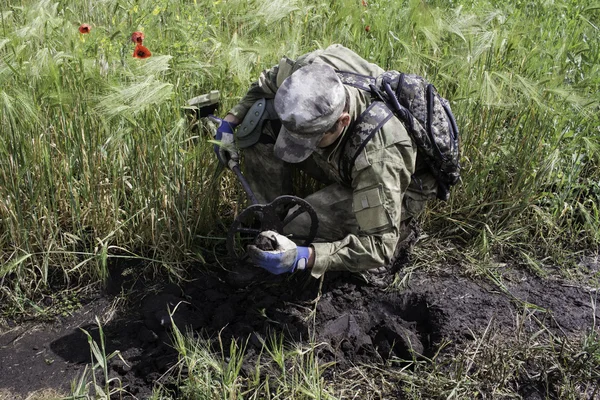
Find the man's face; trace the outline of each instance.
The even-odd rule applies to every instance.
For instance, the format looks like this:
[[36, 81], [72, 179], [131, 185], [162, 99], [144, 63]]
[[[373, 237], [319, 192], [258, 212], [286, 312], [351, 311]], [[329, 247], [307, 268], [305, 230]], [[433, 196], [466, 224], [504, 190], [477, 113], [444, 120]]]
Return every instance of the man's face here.
[[341, 116], [338, 119], [332, 130], [326, 132], [322, 138], [317, 145], [319, 148], [323, 148], [327, 147], [335, 142], [339, 138], [345, 127], [349, 125], [350, 121], [350, 116], [348, 112], [343, 112]]

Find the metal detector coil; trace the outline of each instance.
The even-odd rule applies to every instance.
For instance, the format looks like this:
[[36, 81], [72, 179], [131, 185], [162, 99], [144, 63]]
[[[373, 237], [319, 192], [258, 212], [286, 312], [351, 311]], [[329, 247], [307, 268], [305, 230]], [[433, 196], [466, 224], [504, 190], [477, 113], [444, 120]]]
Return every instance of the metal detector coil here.
[[257, 236], [263, 231], [270, 230], [283, 234], [286, 226], [300, 216], [307, 214], [310, 220], [310, 225], [304, 235], [294, 234], [285, 235], [291, 240], [302, 246], [307, 246], [314, 241], [318, 228], [318, 216], [310, 204], [305, 200], [296, 196], [284, 195], [278, 197], [268, 204], [259, 204], [247, 181], [243, 176], [237, 163], [231, 161], [229, 166], [236, 175], [253, 204], [242, 211], [236, 218], [230, 227], [227, 237], [227, 249], [230, 256], [239, 259], [246, 258], [245, 249], [248, 244], [252, 244]]
[[[235, 174], [249, 198], [252, 204], [240, 213], [234, 221], [228, 232], [226, 246], [230, 256], [241, 260], [246, 257], [246, 246], [252, 243], [261, 232], [271, 230], [283, 234], [286, 226], [300, 216], [307, 214], [311, 224], [304, 235], [292, 234], [286, 235], [289, 239], [303, 246], [307, 246], [315, 240], [318, 227], [318, 217], [311, 205], [305, 200], [295, 196], [286, 195], [278, 197], [268, 204], [259, 204], [247, 181], [244, 177], [236, 160], [229, 160], [228, 166]], [[197, 119], [207, 117], [217, 110], [220, 98], [219, 91], [214, 90], [209, 93], [194, 98], [188, 101], [188, 105], [184, 108], [191, 111]]]

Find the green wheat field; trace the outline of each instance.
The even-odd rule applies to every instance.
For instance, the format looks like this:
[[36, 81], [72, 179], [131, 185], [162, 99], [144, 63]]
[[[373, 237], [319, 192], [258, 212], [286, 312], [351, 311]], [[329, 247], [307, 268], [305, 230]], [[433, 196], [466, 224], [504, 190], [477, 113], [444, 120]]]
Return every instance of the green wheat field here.
[[[1, 0], [0, 5], [0, 300], [3, 316], [34, 316], [45, 313], [39, 299], [53, 290], [73, 291], [85, 285], [101, 285], [108, 276], [108, 264], [121, 259], [145, 260], [143, 274], [177, 280], [185, 278], [187, 269], [224, 248], [226, 232], [235, 208], [243, 209], [244, 194], [230, 172], [219, 173], [206, 121], [192, 121], [185, 106], [188, 99], [215, 89], [221, 92], [220, 116], [238, 101], [262, 70], [276, 64], [284, 54], [291, 58], [334, 43], [341, 43], [381, 67], [425, 76], [450, 103], [461, 132], [462, 182], [453, 189], [450, 201], [433, 203], [423, 219], [423, 229], [431, 236], [428, 260], [461, 262], [465, 275], [499, 282], [494, 264], [508, 260], [544, 278], [552, 274], [576, 280], [580, 274], [578, 263], [582, 256], [598, 254], [600, 235], [600, 3], [592, 0], [401, 0], [395, 1], [373, 0], [172, 0]], [[234, 371], [220, 371], [232, 380], [212, 378], [193, 385], [206, 385], [208, 395], [189, 398], [267, 398], [259, 394], [241, 396]], [[143, 31], [151, 58], [133, 58], [132, 32]], [[327, 398], [327, 383], [317, 377], [314, 385], [296, 398]], [[435, 370], [422, 365], [422, 375], [413, 385], [426, 384]], [[207, 349], [196, 348], [194, 355], [208, 364], [213, 361]], [[79, 33], [81, 23], [91, 26], [89, 33]], [[600, 344], [595, 354], [600, 362]]]

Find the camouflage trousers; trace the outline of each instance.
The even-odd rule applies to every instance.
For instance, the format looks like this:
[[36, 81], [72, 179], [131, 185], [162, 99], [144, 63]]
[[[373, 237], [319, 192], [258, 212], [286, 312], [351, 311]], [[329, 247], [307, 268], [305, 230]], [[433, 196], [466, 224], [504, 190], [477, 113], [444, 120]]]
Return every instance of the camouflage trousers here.
[[[359, 235], [359, 225], [352, 208], [353, 193], [352, 188], [339, 184], [325, 171], [310, 159], [298, 164], [289, 164], [274, 156], [273, 148], [278, 130], [275, 134], [271, 124], [264, 124], [261, 141], [243, 150], [245, 176], [260, 203], [267, 203], [284, 194], [293, 194], [293, 177], [295, 168], [302, 170], [305, 174], [318, 180], [325, 186], [304, 198], [316, 212], [319, 220], [316, 242], [331, 242], [340, 240], [350, 234]], [[428, 200], [436, 197], [437, 184], [432, 176], [427, 171], [425, 165], [421, 165], [417, 160], [417, 169], [410, 185], [405, 192], [402, 204], [402, 223], [396, 253], [402, 252], [415, 233], [413, 220], [422, 213]], [[297, 235], [308, 235], [310, 224], [310, 217], [305, 213], [296, 218], [285, 227], [286, 234], [292, 232]], [[395, 254], [395, 259], [400, 255]]]

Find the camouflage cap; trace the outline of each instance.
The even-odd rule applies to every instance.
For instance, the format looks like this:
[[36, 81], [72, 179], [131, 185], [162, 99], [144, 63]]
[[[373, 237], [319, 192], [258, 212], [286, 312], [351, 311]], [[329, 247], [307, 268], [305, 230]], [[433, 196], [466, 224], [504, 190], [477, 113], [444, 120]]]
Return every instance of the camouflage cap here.
[[325, 64], [312, 63], [299, 69], [283, 81], [275, 96], [274, 102], [275, 110], [281, 120], [282, 124], [274, 149], [275, 155], [286, 162], [295, 163], [301, 162], [310, 156], [326, 131], [333, 127], [335, 123], [342, 113], [346, 98], [344, 86], [332, 67]]

